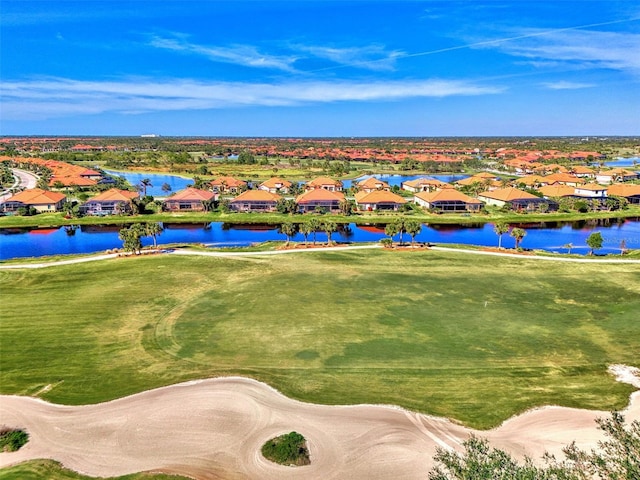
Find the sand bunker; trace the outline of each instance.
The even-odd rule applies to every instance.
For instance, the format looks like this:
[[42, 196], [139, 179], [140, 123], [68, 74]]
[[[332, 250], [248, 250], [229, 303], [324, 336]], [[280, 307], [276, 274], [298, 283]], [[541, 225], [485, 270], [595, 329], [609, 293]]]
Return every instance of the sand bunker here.
[[[560, 453], [562, 447], [576, 439], [580, 448], [590, 448], [603, 438], [594, 420], [609, 413], [554, 407], [537, 409], [511, 419], [495, 430], [479, 432], [452, 423], [446, 420], [384, 406], [327, 406], [308, 404], [289, 399], [266, 385], [246, 378], [231, 377], [190, 382], [153, 390], [103, 404], [73, 407], [50, 404], [38, 399], [14, 396], [0, 396], [0, 424], [28, 429], [30, 442], [18, 452], [0, 454], [0, 468], [30, 459], [49, 458], [62, 462], [66, 467], [93, 476], [112, 476], [150, 470], [177, 473], [200, 479], [232, 478], [273, 479], [312, 478], [335, 479], [424, 479], [433, 465], [433, 457], [437, 447], [461, 450], [461, 443], [472, 433], [488, 438], [492, 444], [519, 457], [525, 454], [537, 458], [545, 451]], [[274, 464], [261, 457], [260, 448], [268, 439], [294, 430], [306, 436], [311, 455], [311, 465], [293, 468]], [[640, 419], [640, 392], [635, 392], [625, 414], [628, 421]], [[623, 370], [631, 381], [638, 381], [632, 371]]]

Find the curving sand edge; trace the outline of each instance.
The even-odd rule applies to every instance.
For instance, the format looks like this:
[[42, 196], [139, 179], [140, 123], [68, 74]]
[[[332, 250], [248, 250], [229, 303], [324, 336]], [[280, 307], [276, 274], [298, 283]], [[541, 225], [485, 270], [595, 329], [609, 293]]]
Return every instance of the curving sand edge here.
[[[263, 383], [238, 376], [187, 382], [149, 391], [101, 404], [84, 406], [60, 406], [30, 397], [0, 396], [0, 424], [28, 429], [30, 442], [18, 452], [0, 454], [0, 468], [32, 459], [51, 458], [74, 470], [93, 476], [112, 476], [150, 470], [172, 472], [200, 479], [226, 478], [287, 479], [304, 478], [397, 479], [427, 478], [437, 446], [461, 450], [461, 443], [472, 433], [487, 438], [495, 446], [520, 457], [524, 455], [539, 458], [545, 450], [560, 455], [562, 447], [576, 439], [580, 448], [592, 448], [603, 438], [595, 422], [597, 417], [607, 416], [608, 412], [552, 407], [535, 409], [513, 418], [493, 430], [480, 432], [457, 425], [445, 419], [410, 412], [396, 407], [371, 405], [331, 406], [309, 404], [290, 399]], [[304, 467], [287, 467], [273, 464], [260, 456], [260, 446], [270, 438], [293, 430], [302, 433], [308, 440], [312, 464]], [[640, 370], [629, 367], [613, 367], [616, 377], [640, 387]], [[633, 394], [625, 414], [627, 421], [640, 420], [640, 394], [639, 390]]]

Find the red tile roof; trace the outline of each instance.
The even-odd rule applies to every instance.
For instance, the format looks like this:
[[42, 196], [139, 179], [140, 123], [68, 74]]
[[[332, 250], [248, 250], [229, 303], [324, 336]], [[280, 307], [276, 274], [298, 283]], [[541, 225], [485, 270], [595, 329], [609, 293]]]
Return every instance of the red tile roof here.
[[20, 202], [26, 205], [40, 205], [55, 204], [67, 198], [63, 193], [49, 191], [36, 188], [37, 189], [27, 189], [12, 196], [6, 201], [15, 201]]
[[256, 189], [254, 190], [247, 190], [231, 200], [231, 203], [246, 201], [269, 201], [276, 202], [282, 198], [281, 196], [264, 190]]
[[112, 188], [93, 197], [88, 201], [125, 201], [127, 202], [139, 197], [138, 193], [133, 191], [116, 189], [117, 188]]
[[538, 197], [532, 194], [518, 189], [513, 187], [507, 187], [507, 188], [488, 191], [478, 194], [479, 197], [483, 197], [507, 202], [522, 199], [537, 199]]
[[208, 201], [214, 199], [216, 195], [215, 193], [209, 191], [192, 188], [187, 188], [183, 190], [178, 192], [166, 199], [172, 201], [179, 200], [202, 201]]
[[406, 203], [406, 200], [402, 197], [394, 193], [388, 191], [382, 190], [376, 190], [369, 192], [357, 192], [355, 195], [356, 202], [360, 204], [394, 203], [401, 204]]
[[330, 201], [336, 201], [340, 202], [344, 201], [344, 195], [340, 192], [335, 192], [320, 188], [309, 190], [303, 193], [296, 198], [296, 203], [301, 203], [323, 201], [329, 202]]

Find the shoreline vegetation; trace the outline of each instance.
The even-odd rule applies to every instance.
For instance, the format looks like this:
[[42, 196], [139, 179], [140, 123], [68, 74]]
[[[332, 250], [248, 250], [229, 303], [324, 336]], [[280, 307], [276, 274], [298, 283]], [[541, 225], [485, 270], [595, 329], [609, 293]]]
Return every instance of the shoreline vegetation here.
[[131, 215], [91, 216], [68, 218], [62, 213], [44, 213], [32, 216], [10, 216], [0, 217], [0, 228], [50, 228], [71, 225], [125, 225], [148, 222], [187, 223], [200, 223], [221, 222], [233, 224], [262, 224], [303, 223], [311, 218], [328, 219], [336, 223], [354, 223], [358, 225], [375, 224], [388, 224], [399, 218], [407, 218], [427, 224], [458, 224], [463, 225], [501, 222], [513, 224], [528, 223], [563, 222], [590, 220], [635, 218], [640, 216], [640, 206], [630, 206], [624, 210], [578, 213], [580, 212], [545, 213], [531, 214], [495, 212], [469, 215], [457, 214], [431, 214], [415, 212], [388, 214], [361, 213], [349, 215], [329, 214], [322, 215], [316, 214], [245, 213], [199, 212], [167, 213], [169, 212]]

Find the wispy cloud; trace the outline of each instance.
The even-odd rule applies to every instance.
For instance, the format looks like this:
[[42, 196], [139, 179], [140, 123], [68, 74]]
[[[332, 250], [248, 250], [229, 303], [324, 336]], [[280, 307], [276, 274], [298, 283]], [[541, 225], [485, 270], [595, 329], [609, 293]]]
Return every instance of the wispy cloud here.
[[510, 55], [529, 59], [533, 64], [550, 61], [560, 65], [583, 68], [603, 68], [640, 74], [640, 56], [635, 52], [640, 52], [640, 34], [617, 32], [610, 32], [587, 30], [562, 30], [555, 32], [546, 32], [542, 30], [528, 30], [522, 33], [524, 38], [492, 44], [485, 44], [475, 48], [496, 48]]
[[257, 68], [267, 68], [288, 71], [294, 71], [293, 64], [298, 58], [294, 56], [271, 55], [260, 52], [256, 47], [247, 45], [234, 45], [225, 47], [219, 46], [205, 46], [189, 42], [183, 35], [178, 35], [173, 38], [166, 38], [155, 36], [150, 40], [149, 45], [157, 48], [200, 55], [205, 57], [213, 61], [246, 66]]
[[568, 90], [590, 88], [596, 86], [593, 84], [576, 82], [566, 81], [557, 81], [555, 82], [543, 82], [541, 85], [546, 88], [554, 90]]
[[389, 101], [409, 98], [463, 96], [495, 94], [504, 90], [499, 87], [478, 85], [471, 82], [440, 80], [425, 80], [370, 82], [344, 81], [318, 82], [252, 83], [232, 83], [226, 82], [208, 83], [185, 80], [154, 81], [149, 79], [133, 79], [125, 81], [81, 81], [69, 79], [55, 78], [23, 82], [3, 82], [0, 99], [2, 114], [5, 119], [39, 119], [81, 114], [112, 113], [140, 113], [147, 112], [227, 108], [245, 106], [287, 106], [352, 101]]
[[374, 70], [393, 70], [396, 59], [406, 55], [403, 51], [389, 51], [384, 47], [380, 45], [371, 45], [360, 47], [348, 47], [344, 48], [323, 46], [296, 45], [292, 47], [295, 51], [308, 54], [313, 57], [327, 60], [343, 66], [349, 66]]

